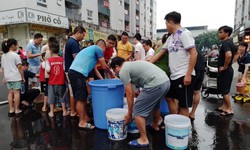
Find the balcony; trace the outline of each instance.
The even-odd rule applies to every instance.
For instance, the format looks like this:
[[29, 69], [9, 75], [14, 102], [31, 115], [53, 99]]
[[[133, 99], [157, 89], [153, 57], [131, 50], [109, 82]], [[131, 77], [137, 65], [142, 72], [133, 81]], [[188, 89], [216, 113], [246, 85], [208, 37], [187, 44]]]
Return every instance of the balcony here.
[[107, 22], [99, 20], [99, 26], [105, 28], [109, 28], [110, 26], [109, 22]]
[[66, 17], [67, 17], [72, 20], [75, 21], [80, 21], [83, 19], [81, 18], [82, 14], [80, 13], [79, 13], [78, 9], [71, 9], [67, 8], [65, 9], [66, 13]]
[[66, 0], [64, 1], [69, 2], [76, 5], [81, 6], [82, 4], [82, 0]]
[[130, 28], [129, 25], [126, 25], [125, 27], [125, 31], [128, 32], [130, 32]]
[[125, 21], [131, 22], [130, 21], [130, 16], [129, 15], [125, 15]]
[[124, 0], [125, 3], [130, 4], [130, 0]]
[[140, 10], [140, 5], [136, 3], [136, 10], [140, 11], [138, 10]]
[[98, 12], [103, 14], [107, 16], [110, 16], [109, 3], [108, 1], [104, 0], [98, 0]]

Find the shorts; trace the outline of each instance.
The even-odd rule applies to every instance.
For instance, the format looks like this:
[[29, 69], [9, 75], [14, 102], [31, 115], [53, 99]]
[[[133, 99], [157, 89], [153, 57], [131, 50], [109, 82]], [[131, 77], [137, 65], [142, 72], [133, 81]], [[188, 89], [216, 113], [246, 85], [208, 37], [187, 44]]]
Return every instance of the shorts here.
[[231, 66], [229, 67], [224, 71], [222, 72], [218, 72], [217, 81], [217, 86], [219, 94], [220, 94], [224, 95], [229, 94], [231, 86], [231, 84], [233, 79], [234, 71], [232, 67]]
[[11, 82], [7, 82], [7, 89], [12, 90], [10, 89], [16, 90], [21, 89], [21, 81], [9, 81]]
[[66, 73], [65, 71], [67, 82], [67, 86], [69, 93], [70, 97], [73, 97], [73, 93], [70, 81], [68, 75], [67, 71]]
[[68, 75], [71, 85], [73, 93], [74, 98], [76, 101], [79, 100], [83, 101], [87, 100], [88, 93], [87, 90], [86, 81], [86, 77], [82, 74], [76, 71], [70, 69], [68, 73]]
[[195, 81], [194, 90], [196, 91], [200, 90], [204, 79], [204, 71], [196, 71]]
[[190, 85], [186, 86], [184, 86], [184, 76], [175, 80], [171, 80], [171, 86], [169, 91], [166, 97], [176, 99], [179, 101], [179, 107], [184, 108], [192, 107], [193, 98], [195, 83], [195, 76], [192, 76], [191, 83]]
[[95, 72], [93, 68], [89, 73], [88, 76], [88, 78], [94, 78], [95, 76]]
[[167, 81], [162, 84], [158, 86], [150, 88], [143, 88], [137, 98], [137, 99], [134, 104], [133, 109], [133, 114], [136, 116], [140, 116], [145, 117], [149, 116], [150, 112], [151, 112], [154, 110], [160, 109], [161, 100], [165, 98], [165, 96], [169, 90], [170, 88], [170, 81]]
[[[32, 73], [38, 74], [40, 69], [40, 66], [29, 66], [29, 71], [34, 72]], [[30, 82], [38, 82], [38, 78], [34, 77], [35, 78], [30, 78]]]
[[63, 96], [64, 98], [66, 88], [65, 85], [48, 85], [48, 103], [50, 104], [54, 104], [57, 98], [58, 98], [60, 103], [63, 103], [64, 101]]
[[[98, 70], [100, 74], [103, 78], [104, 80], [105, 78], [105, 73], [104, 69], [100, 69]], [[95, 80], [99, 80], [99, 78], [96, 74], [95, 72], [94, 76]]]
[[48, 96], [48, 82], [49, 78], [44, 79], [47, 81], [45, 82], [41, 82], [40, 86], [41, 88], [41, 92], [43, 92], [45, 96]]

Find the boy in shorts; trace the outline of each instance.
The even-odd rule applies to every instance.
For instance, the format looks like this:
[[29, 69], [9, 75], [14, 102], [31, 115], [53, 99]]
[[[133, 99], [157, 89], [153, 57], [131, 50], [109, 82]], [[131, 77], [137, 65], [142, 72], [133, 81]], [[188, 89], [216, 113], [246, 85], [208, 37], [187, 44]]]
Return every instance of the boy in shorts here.
[[59, 50], [59, 44], [57, 43], [52, 43], [52, 44], [48, 46], [52, 53], [52, 56], [46, 60], [46, 69], [45, 67], [46, 72], [48, 72], [50, 76], [49, 75], [48, 88], [48, 102], [50, 106], [50, 112], [48, 113], [49, 117], [54, 117], [54, 113], [55, 103], [56, 97], [58, 97], [60, 102], [62, 106], [63, 112], [63, 116], [67, 116], [68, 114], [63, 96], [64, 96], [66, 87], [65, 86], [65, 75], [63, 67], [63, 63], [64, 59], [62, 57], [58, 56]]

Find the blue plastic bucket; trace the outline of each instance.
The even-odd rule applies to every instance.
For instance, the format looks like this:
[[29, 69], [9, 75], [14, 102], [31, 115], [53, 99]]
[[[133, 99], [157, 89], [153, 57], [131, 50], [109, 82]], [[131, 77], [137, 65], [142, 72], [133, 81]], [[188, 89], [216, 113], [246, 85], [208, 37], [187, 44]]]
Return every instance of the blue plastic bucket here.
[[[139, 133], [139, 131], [136, 124], [134, 117], [133, 115], [132, 118], [133, 116], [132, 120], [128, 125], [128, 132], [131, 133]], [[128, 109], [128, 105], [124, 105], [123, 109], [124, 107], [124, 109]]]
[[186, 149], [188, 145], [188, 139], [190, 131], [191, 123], [189, 118], [182, 115], [173, 114], [165, 116], [164, 120], [165, 126], [165, 134], [166, 144], [169, 148], [174, 149]]
[[94, 123], [97, 128], [103, 129], [107, 129], [107, 120], [105, 115], [107, 110], [114, 108], [123, 108], [124, 88], [124, 86], [121, 80], [115, 79], [106, 79], [104, 80], [96, 80], [89, 82], [90, 88], [91, 86], [92, 99], [92, 103], [94, 119]]
[[115, 108], [108, 110], [106, 113], [107, 120], [108, 132], [108, 137], [112, 140], [122, 140], [126, 138], [127, 136], [127, 126], [124, 119], [126, 114], [127, 114], [127, 109], [119, 108]]
[[161, 114], [167, 115], [168, 113], [169, 115], [169, 110], [168, 105], [166, 101], [166, 99], [162, 99], [164, 100], [161, 100], [161, 105], [160, 110]]

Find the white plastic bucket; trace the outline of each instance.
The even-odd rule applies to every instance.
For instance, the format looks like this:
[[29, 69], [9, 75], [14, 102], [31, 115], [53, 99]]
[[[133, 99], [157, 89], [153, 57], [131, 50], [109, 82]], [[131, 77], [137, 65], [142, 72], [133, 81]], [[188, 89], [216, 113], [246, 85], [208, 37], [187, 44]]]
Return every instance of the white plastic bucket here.
[[127, 113], [127, 109], [119, 108], [112, 108], [114, 109], [109, 109], [106, 113], [107, 120], [108, 136], [111, 140], [122, 140], [126, 138], [127, 136], [127, 125], [125, 125], [125, 121], [124, 118]]
[[188, 139], [190, 131], [191, 123], [189, 118], [182, 115], [173, 114], [165, 116], [164, 120], [165, 126], [165, 134], [166, 144], [169, 148], [174, 149], [186, 149], [188, 145]]

